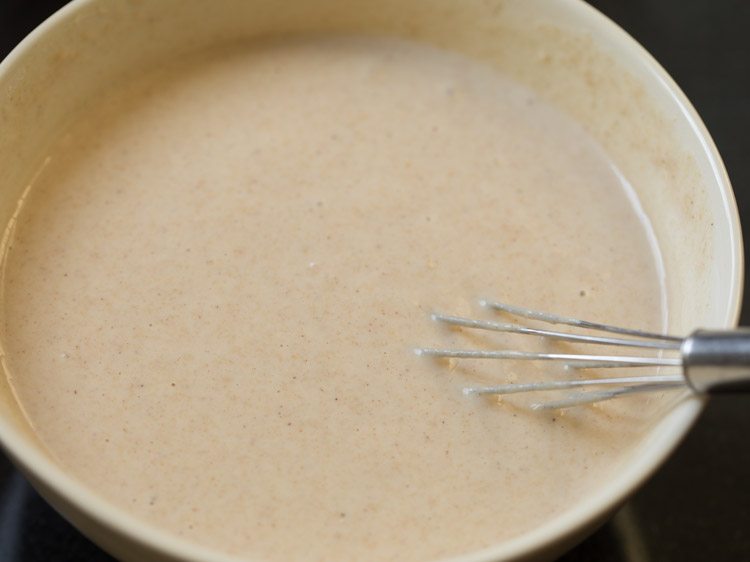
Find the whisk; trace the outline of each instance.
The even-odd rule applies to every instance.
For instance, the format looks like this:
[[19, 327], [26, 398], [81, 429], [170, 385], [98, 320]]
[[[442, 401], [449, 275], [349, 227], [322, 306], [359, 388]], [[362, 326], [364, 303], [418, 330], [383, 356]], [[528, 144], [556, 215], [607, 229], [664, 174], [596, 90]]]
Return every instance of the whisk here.
[[[416, 348], [417, 355], [430, 357], [562, 362], [567, 371], [614, 368], [653, 368], [657, 374], [585, 378], [504, 384], [492, 386], [475, 386], [463, 388], [466, 395], [504, 395], [517, 393], [577, 389], [560, 400], [550, 400], [531, 403], [532, 409], [560, 409], [607, 400], [631, 394], [685, 388], [699, 394], [710, 394], [750, 389], [750, 328], [725, 331], [698, 330], [683, 338], [562, 316], [489, 300], [480, 300], [480, 306], [508, 315], [554, 325], [572, 326], [585, 332], [579, 333], [529, 327], [513, 323], [502, 323], [437, 313], [432, 314], [433, 321], [456, 327], [534, 336], [565, 342], [650, 350], [654, 355], [616, 355], [588, 353], [561, 353], [506, 350], [487, 350]], [[660, 374], [666, 368], [678, 368], [671, 374]]]

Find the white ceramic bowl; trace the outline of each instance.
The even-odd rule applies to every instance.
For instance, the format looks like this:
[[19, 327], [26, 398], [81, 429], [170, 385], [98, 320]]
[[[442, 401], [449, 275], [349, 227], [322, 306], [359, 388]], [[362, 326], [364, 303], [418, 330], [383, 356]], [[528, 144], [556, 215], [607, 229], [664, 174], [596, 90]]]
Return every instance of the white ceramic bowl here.
[[[663, 69], [630, 36], [580, 0], [305, 0], [280, 2], [267, 0], [76, 0], [41, 25], [0, 64], [0, 223], [6, 225], [15, 211], [17, 200], [42, 163], [48, 143], [103, 89], [159, 61], [217, 44], [260, 35], [305, 32], [358, 32], [404, 36], [435, 44], [485, 60], [535, 90], [579, 121], [604, 146], [639, 196], [662, 252], [666, 273], [670, 331], [683, 334], [694, 326], [723, 327], [736, 325], [742, 282], [742, 250], [738, 217], [728, 179], [714, 145], [694, 109]], [[141, 523], [67, 475], [45, 454], [25, 420], [5, 379], [0, 377], [0, 443], [44, 497], [83, 532], [120, 559], [136, 562], [159, 560], [227, 562], [229, 557], [202, 549]], [[635, 455], [613, 473], [610, 480], [555, 519], [514, 540], [457, 559], [463, 562], [508, 559], [547, 559], [559, 554], [595, 528], [665, 459], [692, 424], [701, 408], [701, 400], [690, 396], [669, 407], [644, 436]]]

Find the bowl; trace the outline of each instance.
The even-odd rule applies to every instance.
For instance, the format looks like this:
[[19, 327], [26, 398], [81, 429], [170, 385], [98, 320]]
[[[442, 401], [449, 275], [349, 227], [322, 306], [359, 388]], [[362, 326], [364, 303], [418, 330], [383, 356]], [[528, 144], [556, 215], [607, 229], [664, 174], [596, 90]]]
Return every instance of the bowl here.
[[[531, 89], [576, 120], [604, 147], [634, 190], [650, 223], [664, 263], [670, 332], [686, 333], [695, 327], [732, 327], [738, 318], [742, 281], [742, 243], [737, 212], [728, 178], [712, 140], [692, 106], [663, 69], [625, 32], [580, 0], [349, 0], [315, 0], [280, 2], [269, 0], [121, 0], [75, 0], [42, 24], [0, 64], [0, 171], [0, 223], [11, 228], [20, 199], [44, 161], [46, 150], [65, 127], [107, 87], [137, 75], [157, 63], [216, 45], [254, 37], [301, 33], [363, 33], [406, 37], [456, 51], [484, 61]], [[84, 533], [115, 556], [126, 561], [194, 561], [229, 562], [233, 558], [196, 546], [142, 523], [65, 473], [45, 452], [25, 418], [5, 378], [0, 378], [0, 444], [45, 499]], [[668, 405], [642, 438], [634, 455], [614, 472], [610, 480], [556, 518], [518, 538], [457, 558], [462, 562], [552, 559], [595, 529], [661, 464], [693, 424], [703, 405], [699, 397], [689, 396]]]

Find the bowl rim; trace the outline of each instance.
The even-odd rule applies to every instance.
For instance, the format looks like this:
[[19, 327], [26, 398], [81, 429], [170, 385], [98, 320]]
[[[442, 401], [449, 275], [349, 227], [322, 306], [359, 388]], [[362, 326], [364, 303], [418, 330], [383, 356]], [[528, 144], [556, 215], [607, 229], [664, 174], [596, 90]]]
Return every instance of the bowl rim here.
[[[651, 453], [628, 463], [609, 484], [590, 497], [533, 530], [494, 546], [448, 559], [453, 562], [490, 562], [495, 560], [520, 559], [539, 552], [572, 535], [606, 516], [651, 475], [680, 443], [702, 410], [705, 399], [693, 396], [680, 403], [661, 420], [648, 439]], [[151, 526], [107, 500], [68, 474], [50, 458], [29, 443], [27, 438], [0, 416], [0, 446], [23, 472], [52, 496], [70, 504], [86, 518], [93, 520], [122, 539], [137, 544], [158, 555], [171, 559], [195, 562], [248, 562], [247, 558], [240, 558], [203, 547]], [[709, 162], [720, 193], [722, 207], [729, 222], [731, 274], [728, 278], [728, 308], [723, 322], [725, 327], [736, 327], [739, 317], [743, 289], [744, 269], [743, 243], [738, 210], [727, 172], [713, 140], [697, 112], [679, 87], [660, 64], [632, 37], [613, 21], [583, 0], [558, 0], [568, 10], [572, 11], [588, 25], [607, 35], [613, 46], [640, 60], [654, 80], [667, 92], [698, 140]], [[0, 63], [0, 80], [52, 29], [75, 18], [81, 11], [102, 0], [72, 0], [50, 16], [21, 41]]]

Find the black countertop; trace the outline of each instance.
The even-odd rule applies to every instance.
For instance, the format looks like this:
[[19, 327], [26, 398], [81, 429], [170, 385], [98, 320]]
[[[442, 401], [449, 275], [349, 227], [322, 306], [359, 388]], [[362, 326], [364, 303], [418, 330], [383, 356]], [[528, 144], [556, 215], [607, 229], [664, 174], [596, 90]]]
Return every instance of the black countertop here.
[[[604, 527], [562, 558], [560, 562], [604, 561], [609, 562], [716, 562], [750, 560], [750, 462], [750, 441], [745, 439], [750, 428], [750, 396], [713, 399], [690, 434], [666, 464]], [[750, 225], [750, 71], [750, 3], [746, 0], [594, 0], [590, 3], [611, 17], [646, 47], [677, 81], [699, 112], [717, 144], [732, 180], [744, 225]], [[98, 549], [47, 506], [0, 453], [0, 562], [103, 562], [113, 560]], [[4, 56], [33, 28], [65, 2], [61, 0], [0, 0], [0, 57]], [[742, 324], [750, 324], [750, 298], [743, 307]]]

